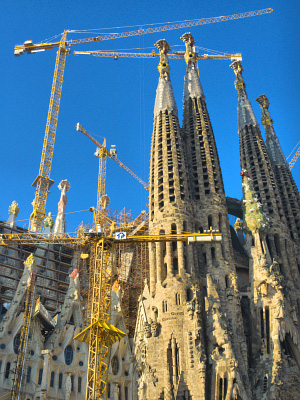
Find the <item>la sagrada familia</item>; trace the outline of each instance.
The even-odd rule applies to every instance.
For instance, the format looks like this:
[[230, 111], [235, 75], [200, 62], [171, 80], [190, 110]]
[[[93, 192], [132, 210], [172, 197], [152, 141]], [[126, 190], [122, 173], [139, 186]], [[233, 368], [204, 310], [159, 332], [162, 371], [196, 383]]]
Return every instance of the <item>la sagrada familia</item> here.
[[[197, 57], [193, 49], [195, 41], [189, 32], [181, 37], [186, 46], [185, 60], [187, 64], [183, 94], [183, 122], [180, 128], [177, 108], [170, 79], [168, 53], [170, 49], [165, 39], [155, 43], [160, 53], [159, 77], [154, 110], [154, 122], [150, 159], [149, 194], [149, 229], [162, 234], [214, 231], [222, 233], [222, 241], [209, 243], [163, 242], [149, 243], [149, 274], [138, 300], [134, 337], [126, 336], [111, 347], [107, 383], [107, 398], [117, 400], [239, 400], [290, 400], [299, 398], [300, 378], [300, 197], [289, 167], [278, 140], [269, 111], [269, 102], [265, 94], [256, 98], [262, 110], [261, 121], [266, 133], [264, 140], [247, 94], [241, 61], [234, 61], [231, 65], [235, 75], [235, 86], [238, 96], [238, 127], [240, 150], [242, 200], [226, 198], [216, 144], [197, 67]], [[34, 353], [27, 363], [23, 389], [24, 399], [85, 399], [87, 349], [84, 344], [74, 343], [72, 338], [83, 327], [80, 279], [77, 272], [70, 274], [69, 288], [62, 298], [59, 312], [47, 311], [52, 315], [60, 315], [57, 323], [53, 322], [45, 334], [45, 319], [34, 320], [34, 338], [28, 349]], [[24, 280], [31, 265], [28, 260], [10, 304], [1, 314], [0, 331], [0, 386], [3, 390], [1, 399], [8, 398], [12, 382], [10, 370], [16, 355], [16, 337], [20, 328], [24, 298]], [[122, 308], [122, 293], [120, 287], [112, 290], [112, 310], [111, 323], [126, 332]], [[17, 250], [2, 252], [1, 270], [9, 258], [18, 259]], [[16, 212], [12, 210], [9, 222], [5, 226], [6, 231], [12, 230]], [[234, 227], [229, 226], [228, 213], [237, 217]], [[7, 278], [2, 270], [2, 292], [7, 290], [3, 280]], [[60, 221], [60, 232], [64, 229]]]

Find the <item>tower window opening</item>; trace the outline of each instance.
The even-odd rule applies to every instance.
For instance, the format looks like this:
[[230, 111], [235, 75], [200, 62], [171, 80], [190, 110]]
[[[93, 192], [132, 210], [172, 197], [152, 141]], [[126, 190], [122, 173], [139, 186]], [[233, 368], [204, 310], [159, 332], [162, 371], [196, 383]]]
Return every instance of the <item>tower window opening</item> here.
[[175, 298], [176, 305], [180, 305], [181, 303], [180, 298], [180, 294], [178, 293], [176, 293]]
[[186, 294], [187, 298], [187, 302], [191, 301], [193, 298], [193, 291], [189, 288], [188, 290], [187, 288]]
[[261, 338], [263, 339], [265, 338], [264, 325], [264, 320], [263, 309], [260, 310], [261, 327]]
[[81, 393], [82, 387], [82, 378], [80, 377], [78, 377], [78, 382], [77, 387], [78, 393]]
[[263, 393], [266, 393], [268, 385], [268, 378], [265, 374], [263, 381]]
[[226, 288], [229, 288], [229, 280], [228, 275], [225, 275], [225, 284]]
[[163, 312], [167, 312], [167, 302], [168, 301], [164, 300], [162, 302], [162, 310]]
[[179, 270], [178, 267], [178, 259], [177, 257], [173, 257], [173, 270], [174, 274], [178, 274]]
[[41, 385], [42, 381], [43, 373], [43, 369], [40, 369], [39, 372], [38, 381], [38, 385]]
[[269, 309], [267, 306], [265, 310], [266, 328], [266, 337], [267, 353], [270, 354], [270, 316]]
[[61, 372], [59, 375], [59, 381], [58, 388], [61, 389], [62, 389], [63, 374]]
[[221, 377], [219, 380], [219, 400], [223, 400], [223, 380]]
[[31, 379], [31, 367], [30, 365], [27, 369], [26, 379], [26, 383], [30, 383]]
[[51, 373], [50, 380], [50, 387], [54, 387], [55, 372], [52, 371]]
[[8, 379], [9, 377], [11, 363], [9, 361], [6, 365], [5, 374], [5, 379]]
[[223, 214], [219, 213], [219, 231], [222, 232], [222, 215]]
[[211, 253], [212, 261], [215, 261], [216, 259], [216, 255], [215, 248], [213, 247], [211, 247]]
[[277, 255], [280, 256], [280, 244], [279, 235], [277, 234], [275, 234], [274, 237], [275, 246]]
[[226, 377], [224, 379], [224, 392], [223, 399], [225, 400], [226, 398], [228, 386], [228, 381]]

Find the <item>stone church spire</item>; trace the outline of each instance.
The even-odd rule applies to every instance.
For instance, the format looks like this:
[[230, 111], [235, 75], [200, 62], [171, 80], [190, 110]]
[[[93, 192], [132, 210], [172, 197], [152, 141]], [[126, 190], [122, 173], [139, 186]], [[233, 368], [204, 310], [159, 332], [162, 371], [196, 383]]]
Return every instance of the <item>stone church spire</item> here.
[[229, 66], [233, 69], [236, 76], [235, 83], [235, 87], [238, 92], [238, 127], [240, 146], [240, 154], [241, 170], [246, 170], [250, 175], [253, 181], [253, 185], [259, 200], [263, 204], [265, 212], [269, 218], [275, 222], [281, 220], [285, 223], [285, 218], [279, 193], [270, 159], [260, 132], [258, 124], [253, 112], [252, 107], [247, 95], [245, 88], [246, 87], [242, 75], [243, 69], [240, 61], [235, 61]]
[[[243, 69], [240, 62], [234, 62], [231, 66], [236, 74], [235, 87], [238, 92], [238, 121], [240, 148], [241, 175], [243, 179], [243, 209], [244, 215], [243, 226], [246, 239], [245, 248], [249, 257], [249, 277], [250, 287], [249, 306], [251, 317], [251, 354], [249, 358], [252, 374], [252, 380], [257, 383], [253, 386], [253, 399], [265, 398], [274, 400], [278, 398], [293, 398], [298, 384], [285, 369], [285, 358], [288, 352], [293, 364], [300, 357], [299, 347], [294, 345], [299, 342], [296, 326], [297, 322], [293, 316], [293, 307], [299, 297], [299, 286], [295, 277], [299, 277], [295, 245], [291, 239], [283, 210], [283, 205], [286, 200], [281, 194], [277, 185], [278, 181], [274, 172], [274, 161], [281, 165], [286, 164], [278, 148], [270, 155], [263, 140], [246, 91], [242, 76]], [[265, 111], [263, 123], [272, 123]], [[292, 331], [298, 338], [292, 338]], [[299, 375], [299, 369], [296, 374]]]
[[285, 215], [288, 225], [291, 237], [297, 241], [300, 247], [300, 198], [299, 193], [290, 169], [283, 152], [273, 126], [273, 121], [271, 118], [269, 111], [269, 99], [264, 95], [260, 95], [256, 100], [259, 104], [262, 111], [261, 120], [265, 130], [266, 139], [265, 142], [266, 146], [274, 171], [277, 184], [279, 189]]

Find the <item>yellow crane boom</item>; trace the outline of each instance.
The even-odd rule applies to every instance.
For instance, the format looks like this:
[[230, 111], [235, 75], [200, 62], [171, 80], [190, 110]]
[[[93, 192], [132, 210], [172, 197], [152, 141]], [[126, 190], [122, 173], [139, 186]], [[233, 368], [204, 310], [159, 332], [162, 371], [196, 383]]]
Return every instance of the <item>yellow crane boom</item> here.
[[289, 167], [291, 171], [294, 166], [300, 155], [300, 147], [299, 147], [292, 159], [289, 163]]
[[[64, 39], [64, 47], [82, 44], [129, 37], [154, 33], [179, 29], [215, 23], [256, 16], [272, 13], [274, 9], [268, 8], [264, 9], [258, 10], [235, 14], [210, 18], [205, 18], [188, 22], [177, 23], [137, 30], [133, 31], [110, 34], [87, 38], [74, 40], [66, 40], [66, 36]], [[25, 53], [30, 54], [48, 49], [58, 48], [61, 46], [61, 42], [34, 44], [30, 41], [26, 41], [23, 45], [16, 45], [14, 55], [19, 56]], [[65, 34], [73, 31], [68, 30], [63, 33]]]
[[274, 11], [270, 8], [231, 15], [211, 18], [206, 18], [198, 20], [136, 30], [134, 31], [124, 32], [74, 40], [67, 40], [67, 34], [73, 31], [65, 30], [59, 42], [35, 44], [30, 40], [25, 41], [24, 44], [15, 46], [14, 51], [15, 56], [19, 56], [25, 53], [30, 54], [49, 49], [58, 48], [52, 86], [50, 102], [47, 121], [42, 154], [39, 173], [33, 184], [36, 188], [33, 204], [33, 211], [30, 217], [29, 230], [36, 232], [41, 231], [43, 219], [46, 215], [46, 203], [49, 190], [53, 183], [50, 177], [59, 109], [66, 57], [69, 53], [68, 46], [78, 45], [82, 44], [135, 36], [197, 26], [226, 21], [268, 14]]
[[132, 176], [140, 183], [141, 183], [146, 190], [148, 190], [148, 184], [146, 183], [140, 178], [123, 163], [117, 158], [115, 153], [110, 153], [112, 152], [108, 151], [106, 147], [102, 145], [90, 134], [78, 123], [76, 127], [77, 131], [81, 132], [82, 133], [86, 136], [101, 150], [102, 150], [103, 154], [111, 159], [116, 162], [119, 166], [125, 170]]
[[[151, 53], [137, 53], [115, 52], [110, 52], [98, 50], [99, 51], [74, 51], [72, 55], [79, 56], [85, 56], [104, 57], [108, 58], [111, 57], [115, 60], [118, 60], [120, 57], [125, 58], [159, 58], [161, 54], [153, 52]], [[242, 61], [242, 55], [239, 53], [235, 54], [227, 54], [221, 55], [223, 54], [217, 55], [205, 54], [201, 55], [196, 53], [196, 59], [207, 60], [225, 60], [238, 61]], [[168, 54], [168, 58], [173, 59], [184, 59], [185, 52], [176, 52], [172, 54]]]

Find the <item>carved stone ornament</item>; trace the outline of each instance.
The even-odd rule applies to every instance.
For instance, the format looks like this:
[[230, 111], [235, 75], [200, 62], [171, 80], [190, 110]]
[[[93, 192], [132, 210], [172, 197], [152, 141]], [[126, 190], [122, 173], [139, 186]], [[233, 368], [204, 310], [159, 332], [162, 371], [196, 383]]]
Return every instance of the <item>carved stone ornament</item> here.
[[151, 335], [152, 333], [153, 337], [157, 337], [159, 334], [159, 328], [160, 324], [156, 322], [152, 321], [151, 326]]
[[19, 206], [18, 208], [18, 203], [17, 201], [13, 201], [11, 205], [9, 207], [9, 215], [15, 215], [15, 217], [17, 217], [20, 210]]
[[144, 327], [144, 333], [146, 338], [150, 338], [152, 336], [151, 332], [151, 328], [149, 324], [147, 323], [149, 322], [145, 322]]

